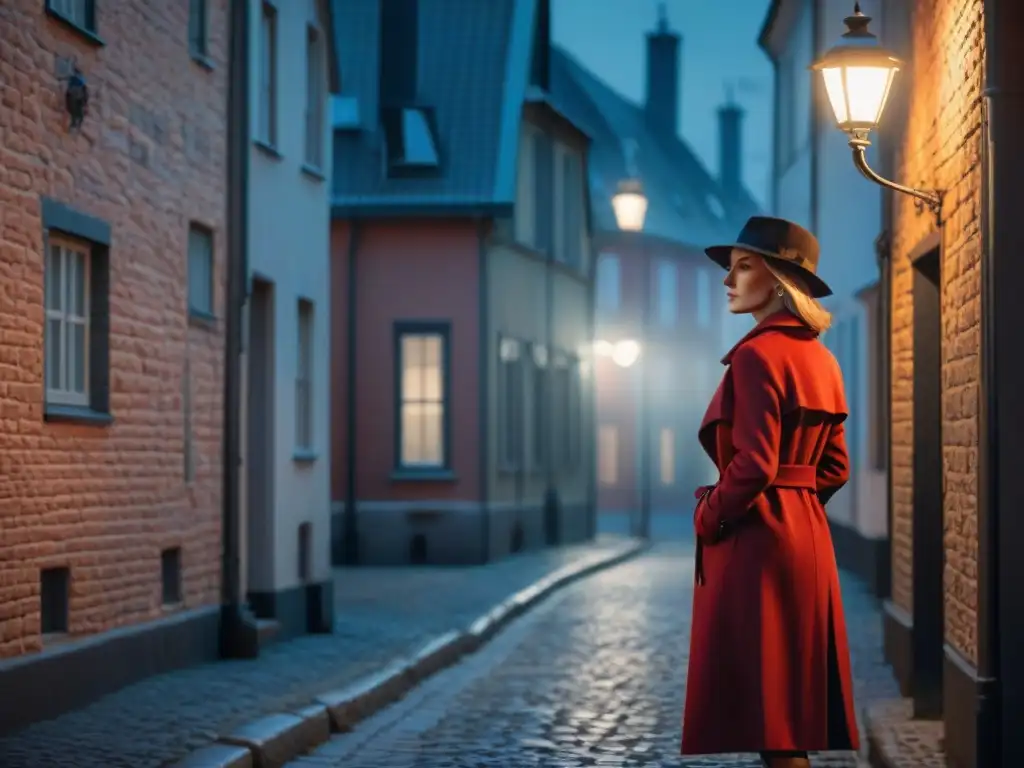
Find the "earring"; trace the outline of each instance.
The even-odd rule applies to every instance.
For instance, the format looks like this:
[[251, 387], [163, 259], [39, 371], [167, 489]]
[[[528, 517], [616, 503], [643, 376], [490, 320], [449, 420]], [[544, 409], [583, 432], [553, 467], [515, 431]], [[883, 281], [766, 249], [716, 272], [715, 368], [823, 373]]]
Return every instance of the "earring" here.
[[780, 285], [777, 288], [777, 296], [780, 298], [784, 298], [785, 294], [784, 288]]

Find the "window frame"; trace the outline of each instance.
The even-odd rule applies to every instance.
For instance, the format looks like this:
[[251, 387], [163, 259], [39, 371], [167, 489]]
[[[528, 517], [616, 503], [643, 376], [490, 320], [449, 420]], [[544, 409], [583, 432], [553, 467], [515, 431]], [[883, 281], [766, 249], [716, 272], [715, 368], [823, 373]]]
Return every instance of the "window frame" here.
[[[276, 151], [278, 138], [279, 77], [278, 10], [274, 4], [265, 0], [261, 4], [258, 69], [259, 84], [258, 121], [256, 136], [257, 142]], [[265, 32], [269, 24], [269, 37]]]
[[[299, 297], [296, 304], [296, 334], [295, 415], [295, 456], [302, 458], [309, 458], [315, 453], [315, 403], [314, 392], [316, 315], [315, 304], [311, 299]], [[301, 398], [305, 397], [305, 410], [300, 409]]]
[[[81, 408], [88, 408], [91, 400], [91, 366], [92, 256], [91, 249], [87, 243], [59, 234], [49, 234], [46, 244], [46, 262], [44, 268], [44, 281], [49, 282], [50, 261], [55, 248], [59, 250], [61, 263], [60, 278], [61, 308], [50, 309], [48, 292], [44, 289], [44, 377], [45, 399], [48, 404]], [[71, 390], [67, 380], [70, 375], [67, 354], [70, 335], [67, 330], [73, 325], [83, 326], [83, 348], [80, 352], [83, 359], [83, 391], [79, 393]], [[84, 272], [82, 313], [72, 315], [68, 308], [68, 257], [71, 253], [80, 257]], [[50, 388], [49, 356], [51, 340], [49, 329], [51, 319], [59, 321], [61, 330], [59, 355], [61, 368], [62, 388]]]
[[[423, 478], [451, 476], [453, 464], [452, 432], [451, 428], [452, 412], [451, 341], [452, 323], [447, 320], [399, 320], [393, 324], [393, 392], [394, 444], [393, 457], [394, 475], [400, 478], [418, 477]], [[441, 392], [440, 403], [442, 407], [441, 424], [441, 461], [437, 464], [406, 464], [402, 457], [403, 435], [402, 411], [406, 401], [403, 390], [404, 366], [402, 351], [403, 341], [406, 337], [438, 336], [441, 341]]]
[[528, 348], [528, 364], [529, 378], [527, 383], [531, 414], [529, 457], [529, 466], [532, 472], [539, 473], [547, 469], [552, 449], [550, 440], [551, 428], [549, 417], [550, 409], [550, 378], [551, 356], [546, 346], [539, 343], [529, 343]]
[[[84, 18], [80, 21], [57, 5], [64, 5], [58, 0], [45, 0], [45, 11], [56, 19], [87, 36], [92, 42], [102, 44], [101, 40], [97, 36], [97, 23], [96, 0], [81, 0]], [[74, 4], [78, 0], [65, 0], [70, 4]]]
[[308, 23], [306, 27], [306, 81], [305, 130], [303, 161], [307, 169], [322, 172], [325, 164], [325, 116], [326, 110], [325, 67], [325, 47], [323, 31], [318, 24]]
[[[500, 470], [504, 472], [515, 472], [523, 469], [525, 462], [526, 432], [525, 415], [526, 385], [525, 366], [527, 347], [523, 342], [510, 336], [499, 334], [497, 354], [498, 364], [497, 392], [498, 402], [498, 461]], [[517, 382], [515, 388], [510, 390], [509, 381]]]
[[51, 241], [69, 240], [78, 244], [87, 251], [89, 257], [88, 378], [88, 402], [83, 405], [68, 405], [50, 400], [47, 396], [46, 375], [46, 326], [42, 328], [44, 357], [41, 373], [40, 389], [43, 406], [43, 419], [48, 422], [72, 422], [85, 424], [106, 425], [113, 421], [110, 411], [110, 271], [109, 266], [112, 228], [110, 223], [77, 210], [54, 199], [43, 196], [40, 200], [44, 251], [43, 297], [39, 305], [45, 319], [45, 281], [47, 277], [45, 270]]
[[[596, 299], [595, 303], [598, 310], [605, 313], [618, 313], [622, 306], [622, 260], [618, 254], [606, 252], [598, 254], [596, 273]], [[610, 304], [604, 300], [607, 290], [604, 286], [608, 283], [605, 264], [614, 264], [615, 279], [614, 284], [614, 303]]]
[[190, 0], [189, 5], [188, 40], [190, 54], [195, 58], [204, 61], [208, 58], [209, 51], [209, 9], [206, 0]]
[[[188, 228], [186, 298], [189, 317], [204, 320], [213, 320], [216, 316], [216, 274], [215, 235], [214, 230], [201, 222], [191, 221]], [[204, 308], [196, 305], [193, 301], [193, 235], [204, 237], [208, 247], [208, 272], [209, 308]]]

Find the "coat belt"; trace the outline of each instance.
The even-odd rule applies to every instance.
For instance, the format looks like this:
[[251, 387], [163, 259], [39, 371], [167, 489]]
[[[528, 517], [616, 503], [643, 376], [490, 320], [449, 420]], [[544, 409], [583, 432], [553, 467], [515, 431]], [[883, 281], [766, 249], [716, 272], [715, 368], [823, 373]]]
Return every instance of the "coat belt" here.
[[772, 483], [772, 487], [789, 488], [799, 488], [816, 490], [817, 486], [816, 467], [812, 465], [785, 464], [779, 465], [775, 479]]

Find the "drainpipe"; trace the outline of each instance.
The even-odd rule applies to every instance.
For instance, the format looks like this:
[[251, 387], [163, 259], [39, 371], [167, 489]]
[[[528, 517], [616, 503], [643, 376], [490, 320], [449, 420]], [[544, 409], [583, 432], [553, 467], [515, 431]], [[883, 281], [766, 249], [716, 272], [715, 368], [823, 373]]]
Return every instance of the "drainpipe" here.
[[242, 408], [240, 387], [243, 325], [243, 311], [248, 291], [248, 218], [249, 112], [249, 0], [232, 0], [230, 7], [229, 78], [228, 88], [227, 229], [227, 304], [225, 312], [225, 349], [222, 490], [222, 600], [220, 620], [220, 652], [226, 658], [254, 658], [259, 654], [258, 627], [243, 601], [241, 578], [240, 470], [241, 458], [240, 431]]
[[343, 521], [344, 561], [345, 565], [357, 565], [360, 559], [358, 525], [356, 468], [357, 436], [357, 365], [358, 357], [357, 342], [358, 338], [357, 325], [358, 315], [357, 306], [357, 254], [362, 231], [361, 221], [353, 218], [350, 222], [347, 268], [347, 307], [346, 394], [346, 497]]
[[489, 374], [491, 359], [489, 311], [489, 259], [487, 247], [488, 223], [487, 219], [479, 219], [477, 223], [478, 253], [478, 315], [479, 319], [478, 388], [478, 478], [480, 499], [481, 531], [481, 563], [487, 563], [490, 559], [491, 522], [490, 517], [490, 438], [489, 421], [490, 417]]

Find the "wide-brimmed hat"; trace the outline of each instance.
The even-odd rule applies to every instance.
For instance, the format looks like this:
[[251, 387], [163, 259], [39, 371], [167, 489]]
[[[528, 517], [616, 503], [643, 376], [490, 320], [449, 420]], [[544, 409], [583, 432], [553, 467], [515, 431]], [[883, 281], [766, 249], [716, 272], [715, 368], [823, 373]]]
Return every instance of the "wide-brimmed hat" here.
[[735, 243], [711, 246], [705, 249], [708, 256], [725, 270], [731, 269], [730, 258], [732, 249], [740, 249], [755, 253], [779, 263], [785, 271], [794, 273], [803, 280], [814, 298], [822, 298], [832, 294], [830, 287], [816, 274], [819, 258], [819, 243], [811, 232], [797, 224], [781, 218], [761, 216], [753, 216], [748, 219]]

